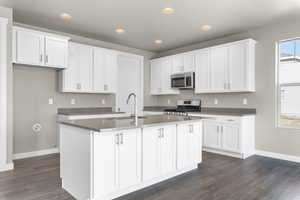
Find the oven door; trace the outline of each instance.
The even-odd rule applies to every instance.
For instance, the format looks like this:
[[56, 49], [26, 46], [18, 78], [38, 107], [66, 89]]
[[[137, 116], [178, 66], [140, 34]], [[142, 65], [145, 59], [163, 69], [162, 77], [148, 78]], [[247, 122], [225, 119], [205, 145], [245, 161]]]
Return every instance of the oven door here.
[[186, 79], [184, 75], [175, 75], [171, 76], [171, 87], [174, 88], [185, 88], [186, 84], [185, 86], [186, 82]]

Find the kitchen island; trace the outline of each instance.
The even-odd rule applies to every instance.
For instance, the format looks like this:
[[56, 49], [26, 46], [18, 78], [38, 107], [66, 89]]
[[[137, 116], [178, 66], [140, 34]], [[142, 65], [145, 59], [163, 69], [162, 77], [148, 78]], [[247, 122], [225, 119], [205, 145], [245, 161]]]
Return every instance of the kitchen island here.
[[198, 117], [177, 116], [169, 115], [153, 115], [155, 116], [139, 117], [137, 125], [132, 117], [101, 118], [95, 119], [67, 120], [60, 122], [60, 144], [61, 161], [60, 165], [62, 182], [62, 187], [77, 199], [88, 200], [106, 200], [116, 198], [187, 172], [196, 169], [202, 160], [202, 119]]

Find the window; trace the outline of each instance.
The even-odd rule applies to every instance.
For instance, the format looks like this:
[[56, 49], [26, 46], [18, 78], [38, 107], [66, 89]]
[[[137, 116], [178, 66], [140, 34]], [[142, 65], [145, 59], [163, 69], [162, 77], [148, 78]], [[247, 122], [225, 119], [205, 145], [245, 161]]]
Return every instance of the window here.
[[295, 39], [293, 40], [287, 40], [279, 42], [278, 49], [278, 55], [279, 59], [278, 63], [277, 76], [277, 97], [278, 103], [277, 108], [278, 118], [278, 123], [279, 127], [283, 127], [300, 128], [300, 39]]

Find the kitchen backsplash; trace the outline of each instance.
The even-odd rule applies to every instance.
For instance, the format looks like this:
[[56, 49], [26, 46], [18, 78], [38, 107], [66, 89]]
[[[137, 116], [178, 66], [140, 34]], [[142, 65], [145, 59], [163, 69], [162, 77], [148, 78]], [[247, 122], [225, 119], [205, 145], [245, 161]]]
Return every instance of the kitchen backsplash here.
[[202, 101], [202, 106], [205, 107], [217, 107], [250, 108], [255, 108], [256, 106], [255, 95], [257, 94], [253, 93], [234, 93], [212, 94], [194, 94], [194, 90], [181, 90], [179, 95], [168, 95], [158, 96], [157, 99], [157, 105], [168, 106], [172, 106], [176, 105], [176, 101], [179, 99], [201, 99]]

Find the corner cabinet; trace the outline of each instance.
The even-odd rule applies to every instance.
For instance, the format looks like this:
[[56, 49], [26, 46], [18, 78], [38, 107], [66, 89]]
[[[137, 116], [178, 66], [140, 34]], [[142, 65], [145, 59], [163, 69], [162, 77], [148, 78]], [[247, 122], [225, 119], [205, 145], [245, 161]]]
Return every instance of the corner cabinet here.
[[208, 119], [203, 120], [203, 149], [209, 152], [218, 153], [232, 156], [242, 158], [244, 159], [255, 154], [255, 116], [244, 116], [242, 117], [220, 117]]
[[68, 42], [70, 38], [53, 34], [37, 31], [25, 28], [13, 26], [13, 62], [17, 64], [31, 65], [45, 67], [58, 68], [60, 69], [67, 68], [68, 64]]
[[237, 92], [255, 92], [255, 47], [256, 41], [250, 39], [240, 41], [217, 46], [205, 49], [198, 50], [196, 53], [196, 76], [195, 93], [214, 93]]
[[73, 42], [70, 42], [69, 47], [69, 65], [68, 69], [60, 71], [59, 83], [61, 92], [86, 93], [115, 93], [117, 85], [117, 58], [118, 54], [117, 51], [110, 50], [77, 43]]
[[152, 60], [151, 61], [151, 94], [154, 95], [164, 95], [175, 94], [179, 94], [179, 90], [177, 89], [173, 89], [171, 88], [171, 84], [172, 64], [172, 57], [163, 57], [165, 58], [160, 58]]

